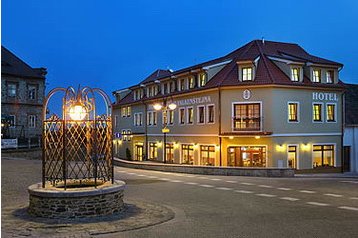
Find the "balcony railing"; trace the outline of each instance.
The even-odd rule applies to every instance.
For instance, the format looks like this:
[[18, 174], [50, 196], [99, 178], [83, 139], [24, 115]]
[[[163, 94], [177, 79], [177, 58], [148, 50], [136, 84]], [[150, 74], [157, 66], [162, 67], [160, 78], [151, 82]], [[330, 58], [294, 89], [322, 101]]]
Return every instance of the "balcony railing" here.
[[232, 118], [233, 126], [233, 131], [261, 131], [261, 117], [234, 117]]

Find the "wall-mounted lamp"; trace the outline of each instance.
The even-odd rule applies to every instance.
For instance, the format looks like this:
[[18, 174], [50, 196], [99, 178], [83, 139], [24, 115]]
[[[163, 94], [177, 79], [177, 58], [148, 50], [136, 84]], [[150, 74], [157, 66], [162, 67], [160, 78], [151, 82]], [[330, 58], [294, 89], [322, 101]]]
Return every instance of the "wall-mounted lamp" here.
[[310, 146], [308, 143], [304, 143], [306, 144], [302, 144], [302, 150], [307, 151], [309, 150]]
[[260, 139], [262, 137], [258, 136], [253, 137], [256, 139]]
[[276, 146], [276, 150], [280, 152], [284, 151], [284, 148], [283, 144], [279, 144], [277, 145]]
[[160, 141], [157, 142], [158, 147], [162, 147], [162, 142]]
[[235, 138], [233, 136], [229, 136], [230, 141], [231, 140]]

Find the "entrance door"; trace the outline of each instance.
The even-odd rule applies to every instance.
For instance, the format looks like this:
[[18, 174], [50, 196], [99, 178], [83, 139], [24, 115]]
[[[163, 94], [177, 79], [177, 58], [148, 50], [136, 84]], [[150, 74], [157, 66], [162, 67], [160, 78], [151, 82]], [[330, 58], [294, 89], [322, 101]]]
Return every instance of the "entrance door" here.
[[228, 166], [243, 167], [265, 167], [266, 165], [266, 148], [262, 146], [237, 146], [235, 147], [229, 147], [228, 150]]
[[350, 151], [351, 147], [349, 146], [344, 146], [343, 151], [344, 149], [343, 162], [343, 172], [349, 172], [350, 170]]
[[136, 144], [135, 147], [135, 160], [140, 161], [144, 160], [143, 159], [143, 145]]
[[288, 167], [291, 168], [297, 169], [297, 146], [293, 145], [289, 146], [288, 147], [288, 155], [287, 159], [288, 163]]

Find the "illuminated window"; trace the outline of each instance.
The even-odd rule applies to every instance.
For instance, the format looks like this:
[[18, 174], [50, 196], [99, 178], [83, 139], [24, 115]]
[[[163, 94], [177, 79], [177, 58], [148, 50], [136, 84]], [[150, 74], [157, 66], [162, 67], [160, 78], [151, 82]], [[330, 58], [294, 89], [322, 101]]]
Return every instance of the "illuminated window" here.
[[207, 79], [206, 74], [205, 73], [201, 73], [199, 76], [199, 87], [201, 87], [205, 86]]
[[289, 122], [298, 122], [298, 103], [289, 103], [288, 106], [288, 118]]
[[131, 115], [131, 107], [127, 107], [127, 117], [130, 117]]
[[317, 82], [317, 83], [321, 82], [321, 72], [320, 70], [314, 69], [313, 71], [313, 75], [312, 82]]
[[321, 122], [322, 120], [322, 105], [320, 104], [313, 104], [313, 121], [317, 122]]
[[181, 78], [183, 79], [180, 79], [180, 91], [182, 91], [186, 90], [186, 82], [185, 78]]
[[174, 111], [173, 110], [169, 110], [168, 113], [168, 123], [169, 125], [173, 125], [174, 123]]
[[127, 107], [122, 107], [121, 110], [121, 115], [122, 117], [126, 117], [127, 113]]
[[142, 118], [142, 113], [134, 113], [134, 126], [142, 126], [143, 121], [142, 120], [143, 116]]
[[127, 134], [126, 130], [123, 129], [121, 134], [123, 141], [126, 141], [127, 139]]
[[179, 113], [179, 120], [180, 124], [185, 124], [185, 109], [184, 108], [180, 108]]
[[193, 145], [189, 144], [183, 144], [181, 148], [182, 163], [185, 164], [194, 164], [194, 150]]
[[192, 107], [188, 107], [187, 110], [187, 123], [189, 124], [193, 124], [193, 119], [194, 115], [193, 113], [193, 109]]
[[198, 111], [197, 110], [198, 115], [197, 116], [198, 124], [204, 124], [205, 122], [205, 106], [199, 106], [197, 107]]
[[259, 103], [254, 103], [252, 104], [235, 104], [234, 107], [233, 129], [233, 130], [238, 131], [258, 131], [261, 129], [260, 124], [261, 126], [260, 105]]
[[149, 159], [152, 160], [157, 160], [158, 156], [158, 152], [157, 143], [152, 142], [150, 143], [149, 144]]
[[201, 145], [200, 148], [200, 153], [201, 165], [215, 166], [215, 146], [211, 146]]
[[246, 67], [242, 68], [242, 81], [251, 81], [252, 79], [252, 67]]
[[174, 147], [173, 143], [166, 143], [166, 162], [169, 163], [174, 163]]
[[291, 168], [297, 168], [297, 146], [288, 146], [288, 167]]
[[207, 119], [207, 123], [214, 123], [215, 117], [214, 105], [208, 105], [207, 108], [208, 114]]
[[327, 111], [327, 121], [330, 122], [336, 122], [335, 108], [335, 104], [327, 104], [326, 113]]
[[36, 100], [37, 98], [37, 86], [35, 85], [28, 85], [28, 99], [32, 100]]
[[296, 67], [294, 68], [292, 68], [291, 71], [291, 80], [295, 82], [298, 82], [300, 77], [300, 69]]
[[195, 79], [192, 75], [190, 78], [189, 76], [189, 88], [191, 89], [195, 87]]
[[130, 141], [131, 141], [132, 133], [130, 129], [129, 128], [126, 132], [127, 136], [127, 140]]
[[17, 93], [17, 84], [15, 83], [7, 83], [7, 95], [10, 97], [15, 97]]
[[334, 145], [313, 145], [313, 167], [328, 166], [334, 166]]
[[332, 70], [328, 70], [326, 73], [326, 82], [329, 83], [333, 83], [334, 81], [334, 71]]

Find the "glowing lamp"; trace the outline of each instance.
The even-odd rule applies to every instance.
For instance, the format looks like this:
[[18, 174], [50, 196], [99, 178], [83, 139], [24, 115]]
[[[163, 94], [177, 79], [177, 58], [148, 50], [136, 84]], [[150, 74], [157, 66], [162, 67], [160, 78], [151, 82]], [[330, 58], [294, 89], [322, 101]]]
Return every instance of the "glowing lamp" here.
[[81, 104], [79, 103], [75, 103], [75, 104], [71, 106], [69, 110], [69, 114], [72, 120], [73, 120], [77, 121], [82, 120], [86, 117], [87, 113], [87, 111], [85, 107]]
[[171, 102], [168, 106], [170, 110], [175, 110], [177, 106], [176, 104], [172, 103]]
[[158, 104], [154, 104], [153, 107], [154, 109], [158, 111], [162, 109], [162, 105], [157, 103]]
[[262, 137], [258, 136], [255, 136], [255, 139], [260, 139]]

